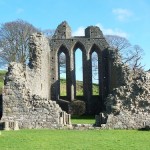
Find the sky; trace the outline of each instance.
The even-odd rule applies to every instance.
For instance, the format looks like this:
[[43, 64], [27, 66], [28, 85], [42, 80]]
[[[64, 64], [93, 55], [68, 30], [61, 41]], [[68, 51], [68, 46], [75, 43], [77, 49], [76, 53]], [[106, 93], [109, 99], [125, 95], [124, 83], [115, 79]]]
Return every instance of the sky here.
[[145, 70], [150, 69], [150, 0], [0, 0], [0, 24], [3, 23], [17, 20], [18, 19], [22, 19], [30, 23], [36, 27], [42, 30], [49, 29], [55, 29], [62, 21], [66, 20], [71, 27], [73, 35], [84, 35], [84, 29], [88, 26], [92, 25], [96, 25], [100, 27], [104, 34], [109, 34], [122, 36], [126, 38], [134, 45], [139, 45], [143, 48], [144, 52], [144, 57], [141, 64], [145, 65]]

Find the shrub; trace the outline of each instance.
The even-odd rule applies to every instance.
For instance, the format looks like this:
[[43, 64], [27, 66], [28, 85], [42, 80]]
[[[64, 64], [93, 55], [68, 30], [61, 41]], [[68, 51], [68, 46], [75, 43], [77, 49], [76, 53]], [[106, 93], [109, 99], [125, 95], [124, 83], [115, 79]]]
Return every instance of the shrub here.
[[86, 105], [84, 101], [79, 100], [76, 100], [72, 101], [70, 105], [71, 107], [71, 114], [74, 115], [83, 115], [84, 114], [86, 109]]

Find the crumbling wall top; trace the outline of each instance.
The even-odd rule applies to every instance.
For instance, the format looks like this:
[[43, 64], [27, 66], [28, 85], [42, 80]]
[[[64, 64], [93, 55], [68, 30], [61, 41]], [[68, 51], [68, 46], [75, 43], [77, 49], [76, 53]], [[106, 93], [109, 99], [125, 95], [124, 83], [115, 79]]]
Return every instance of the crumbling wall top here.
[[104, 38], [103, 34], [99, 27], [95, 26], [90, 26], [86, 28], [85, 31], [85, 37], [90, 38]]
[[71, 38], [71, 29], [67, 22], [65, 21], [64, 21], [59, 25], [58, 26], [52, 38], [55, 39], [66, 39]]

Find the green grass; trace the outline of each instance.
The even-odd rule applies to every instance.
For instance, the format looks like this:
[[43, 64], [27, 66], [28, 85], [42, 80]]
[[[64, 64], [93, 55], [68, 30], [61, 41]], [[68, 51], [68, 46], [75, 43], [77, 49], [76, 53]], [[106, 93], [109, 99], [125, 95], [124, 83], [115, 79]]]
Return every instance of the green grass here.
[[[61, 91], [60, 95], [62, 96], [66, 96], [66, 80], [65, 79], [61, 79], [60, 82], [60, 90], [61, 88], [60, 92]], [[81, 81], [77, 81], [77, 85], [76, 83], [77, 88], [76, 95], [79, 96], [83, 96], [83, 82]], [[0, 70], [0, 93], [1, 95], [3, 84], [4, 84], [3, 79], [6, 73], [6, 71]], [[94, 83], [93, 86], [93, 95], [98, 95], [98, 85]]]
[[77, 130], [21, 130], [19, 131], [2, 131], [2, 133], [0, 136], [0, 149], [3, 150], [149, 150], [150, 148], [150, 144], [149, 140], [150, 136], [150, 132], [148, 131], [126, 130], [85, 130], [81, 131]]
[[2, 88], [4, 84], [4, 80], [3, 79], [6, 73], [6, 71], [2, 70], [0, 70], [0, 95], [2, 92]]
[[[76, 92], [76, 96], [83, 96], [83, 82], [81, 81], [76, 81], [76, 90], [77, 88]], [[60, 79], [60, 96], [66, 96], [66, 79]], [[93, 87], [93, 95], [99, 95], [99, 91], [98, 84], [93, 83], [92, 87], [93, 85], [92, 89]]]
[[86, 115], [82, 116], [71, 116], [71, 120], [72, 124], [94, 124], [95, 122], [95, 116], [89, 116]]
[[60, 96], [66, 96], [66, 79], [60, 79], [60, 90], [61, 88], [60, 92]]

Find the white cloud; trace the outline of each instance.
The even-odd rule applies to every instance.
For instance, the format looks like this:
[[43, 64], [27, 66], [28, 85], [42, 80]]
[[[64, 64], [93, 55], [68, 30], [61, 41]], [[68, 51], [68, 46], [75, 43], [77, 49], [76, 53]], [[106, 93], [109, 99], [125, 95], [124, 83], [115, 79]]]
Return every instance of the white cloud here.
[[[96, 26], [98, 26], [102, 31], [104, 35], [116, 35], [127, 38], [129, 35], [125, 32], [120, 29], [116, 28], [115, 29], [107, 28], [103, 27], [100, 23], [97, 23]], [[80, 27], [75, 31], [73, 32], [73, 36], [83, 36], [86, 34], [84, 33], [85, 27]]]
[[121, 21], [127, 21], [129, 18], [133, 16], [133, 14], [130, 10], [126, 9], [118, 8], [117, 9], [113, 9], [112, 11], [114, 15], [115, 14], [118, 20]]
[[20, 13], [24, 12], [24, 9], [20, 8], [19, 7], [16, 11], [17, 14], [22, 14]]
[[125, 32], [120, 29], [116, 28], [115, 29], [107, 28], [103, 27], [100, 23], [97, 23], [96, 26], [98, 26], [102, 31], [104, 35], [116, 35], [127, 38], [129, 35]]
[[80, 27], [75, 31], [73, 32], [73, 36], [85, 36], [85, 31], [84, 33], [85, 28], [84, 27]]

